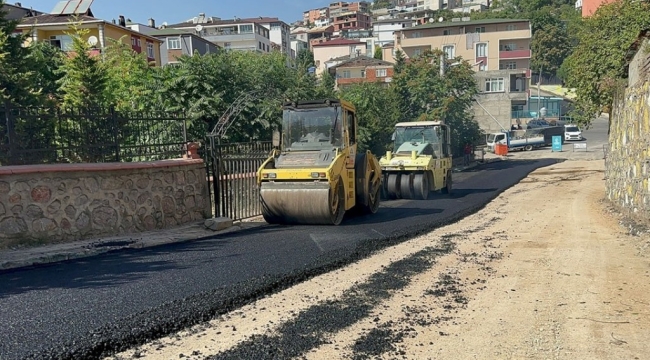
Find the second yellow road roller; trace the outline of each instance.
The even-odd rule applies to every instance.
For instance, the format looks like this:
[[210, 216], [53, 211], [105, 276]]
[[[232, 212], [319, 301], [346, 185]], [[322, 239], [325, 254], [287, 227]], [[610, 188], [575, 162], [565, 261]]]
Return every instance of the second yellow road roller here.
[[380, 203], [382, 180], [381, 168], [377, 159], [370, 151], [357, 153], [357, 125], [356, 110], [351, 103], [337, 98], [283, 103], [282, 133], [275, 133], [274, 142], [275, 148], [270, 156], [258, 170], [257, 178], [262, 206], [262, 213], [266, 222], [274, 224], [340, 225], [347, 210], [369, 214], [377, 213]]

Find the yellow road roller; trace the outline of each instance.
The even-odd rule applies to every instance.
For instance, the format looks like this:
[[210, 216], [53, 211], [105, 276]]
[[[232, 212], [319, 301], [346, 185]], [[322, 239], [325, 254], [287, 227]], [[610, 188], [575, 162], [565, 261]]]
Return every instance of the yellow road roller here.
[[449, 126], [440, 121], [397, 122], [393, 136], [393, 151], [387, 151], [380, 161], [383, 177], [383, 196], [390, 199], [417, 199], [424, 200], [428, 199], [432, 191], [440, 191], [444, 193], [452, 193], [452, 156]]
[[376, 213], [379, 207], [381, 192], [381, 170], [377, 158], [369, 151], [357, 153], [357, 127], [356, 110], [351, 103], [337, 99], [323, 99], [297, 102], [283, 103], [282, 133], [276, 132], [274, 136], [274, 149], [269, 157], [259, 168], [257, 176], [262, 208], [262, 214], [266, 222], [273, 224], [294, 224], [339, 225], [347, 210], [362, 213]]

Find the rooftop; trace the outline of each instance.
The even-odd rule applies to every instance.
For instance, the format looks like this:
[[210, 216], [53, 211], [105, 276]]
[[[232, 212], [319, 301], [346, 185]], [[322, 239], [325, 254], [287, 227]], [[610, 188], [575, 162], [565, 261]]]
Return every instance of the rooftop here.
[[318, 47], [333, 46], [350, 45], [365, 44], [365, 43], [355, 40], [346, 39], [338, 38], [339, 39], [335, 39], [328, 41], [312, 45], [312, 47]]
[[168, 25], [168, 27], [193, 27], [197, 25], [208, 25], [206, 26], [215, 25], [233, 25], [244, 24], [257, 23], [261, 24], [273, 22], [284, 22], [276, 17], [260, 17], [255, 18], [242, 18], [230, 19], [210, 20], [213, 18], [206, 18], [209, 19], [205, 22], [201, 22], [187, 21], [180, 23]]
[[527, 19], [482, 19], [480, 20], [460, 21], [452, 22], [454, 21], [440, 22], [428, 23], [408, 28], [405, 28], [400, 31], [416, 30], [436, 28], [446, 28], [456, 26], [480, 25], [499, 24], [518, 23], [531, 21]]
[[361, 55], [356, 57], [351, 58], [333, 67], [334, 68], [360, 67], [379, 66], [393, 66], [393, 64], [387, 61], [381, 60], [366, 56]]

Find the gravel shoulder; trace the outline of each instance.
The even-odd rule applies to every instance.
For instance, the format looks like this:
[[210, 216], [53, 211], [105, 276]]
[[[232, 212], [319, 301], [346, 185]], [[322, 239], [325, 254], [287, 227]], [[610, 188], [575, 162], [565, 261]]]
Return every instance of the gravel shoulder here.
[[486, 206], [483, 210], [456, 223], [387, 249], [347, 267], [322, 275], [193, 328], [117, 355], [111, 358], [192, 359], [291, 358], [322, 359], [338, 358], [481, 359], [644, 359], [650, 351], [647, 335], [650, 331], [650, 261], [647, 237], [628, 235], [604, 204], [604, 165], [602, 160], [588, 161], [576, 159], [537, 170]]

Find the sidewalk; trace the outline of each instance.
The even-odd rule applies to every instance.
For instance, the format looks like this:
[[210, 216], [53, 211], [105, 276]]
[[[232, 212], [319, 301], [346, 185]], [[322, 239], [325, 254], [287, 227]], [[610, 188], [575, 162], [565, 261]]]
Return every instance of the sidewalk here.
[[[70, 243], [56, 244], [20, 249], [0, 250], [0, 271], [25, 267], [88, 257], [125, 249], [138, 249], [168, 244], [213, 238], [225, 234], [238, 231], [251, 229], [266, 225], [261, 216], [239, 222], [235, 222], [233, 226], [224, 230], [216, 231], [206, 228], [203, 221], [188, 225], [167, 229], [110, 237], [78, 241]], [[463, 158], [454, 159], [453, 172], [461, 172], [476, 167], [482, 163], [474, 161], [469, 166], [455, 165], [462, 164]], [[499, 161], [500, 157], [486, 155], [484, 163]]]

